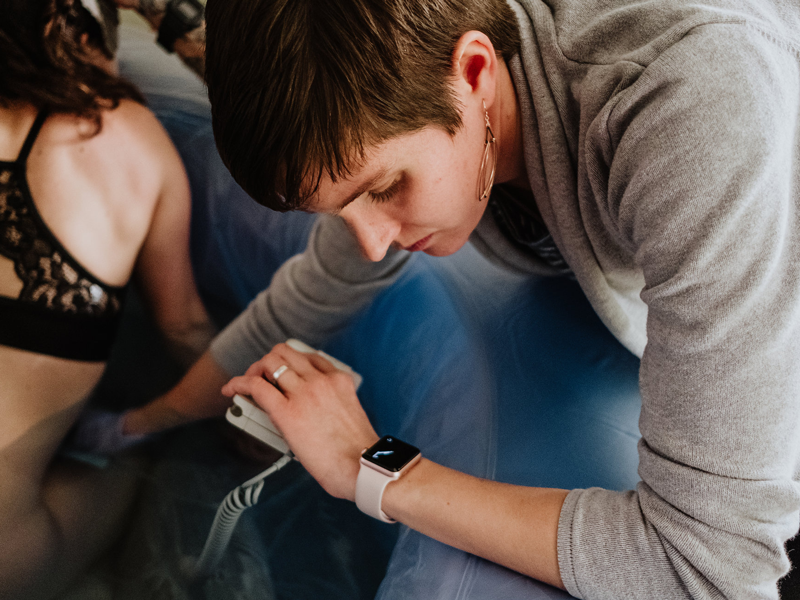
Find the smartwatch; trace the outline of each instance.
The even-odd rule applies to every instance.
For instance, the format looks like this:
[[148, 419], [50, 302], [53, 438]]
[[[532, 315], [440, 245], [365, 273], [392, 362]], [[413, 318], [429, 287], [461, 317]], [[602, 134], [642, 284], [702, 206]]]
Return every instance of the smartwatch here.
[[391, 523], [395, 522], [382, 511], [381, 506], [383, 493], [389, 483], [398, 479], [415, 465], [422, 457], [419, 449], [392, 436], [384, 436], [375, 444], [363, 452], [360, 461], [360, 467], [356, 487], [356, 504], [361, 511], [384, 522]]
[[170, 0], [166, 7], [166, 11], [158, 30], [157, 42], [170, 53], [174, 52], [174, 44], [176, 40], [182, 37], [187, 33], [197, 28], [202, 24], [204, 16], [204, 8], [199, 0]]

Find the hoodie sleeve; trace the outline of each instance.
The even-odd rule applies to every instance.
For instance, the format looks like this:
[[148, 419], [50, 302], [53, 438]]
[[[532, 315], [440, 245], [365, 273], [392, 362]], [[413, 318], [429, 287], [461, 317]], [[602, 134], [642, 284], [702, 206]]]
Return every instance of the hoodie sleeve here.
[[778, 599], [777, 581], [790, 568], [783, 543], [797, 532], [800, 504], [800, 256], [800, 72], [797, 50], [748, 24], [722, 23], [698, 26], [646, 68], [632, 85], [621, 92], [593, 135], [605, 141], [597, 156], [614, 156], [608, 165], [607, 202], [610, 225], [632, 250], [646, 282], [641, 296], [648, 308], [646, 345], [641, 364], [640, 483], [635, 491], [575, 490], [568, 495], [559, 523], [558, 554], [563, 579], [570, 594], [586, 599], [679, 598]]
[[212, 355], [219, 365], [232, 376], [243, 373], [249, 366], [271, 350], [274, 345], [294, 336], [313, 346], [321, 345], [349, 322], [352, 317], [367, 306], [377, 294], [397, 280], [413, 256], [406, 252], [390, 249], [382, 261], [373, 263], [362, 257], [356, 242], [340, 218], [321, 216], [315, 225], [305, 251], [285, 262], [275, 274], [269, 287], [258, 295], [238, 317], [216, 337], [211, 346]]

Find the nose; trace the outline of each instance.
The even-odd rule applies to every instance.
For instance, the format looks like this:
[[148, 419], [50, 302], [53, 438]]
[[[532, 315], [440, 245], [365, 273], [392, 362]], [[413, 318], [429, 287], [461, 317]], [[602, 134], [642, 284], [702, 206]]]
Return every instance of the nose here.
[[354, 206], [357, 202], [353, 202], [342, 210], [340, 214], [352, 233], [354, 234], [364, 256], [374, 262], [382, 260], [393, 241], [397, 238], [401, 228], [398, 222], [375, 207], [366, 208]]

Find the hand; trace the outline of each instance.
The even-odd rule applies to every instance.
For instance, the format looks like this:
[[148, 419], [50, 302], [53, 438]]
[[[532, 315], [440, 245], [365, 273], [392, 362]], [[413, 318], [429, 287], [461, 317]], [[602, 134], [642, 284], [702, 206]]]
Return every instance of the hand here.
[[[265, 411], [282, 433], [295, 456], [328, 493], [339, 498], [354, 500], [361, 452], [379, 439], [357, 397], [351, 376], [339, 370], [328, 361], [318, 355], [300, 353], [284, 344], [279, 344], [268, 354], [250, 367], [244, 376], [234, 378], [222, 388], [222, 393], [230, 397], [237, 393], [248, 396]], [[274, 386], [273, 374], [282, 364], [289, 367]]]
[[147, 440], [150, 436], [142, 434], [130, 434], [124, 432], [125, 419], [128, 413], [119, 413], [98, 409], [86, 409], [81, 414], [68, 435], [65, 439], [64, 444], [65, 449], [105, 454], [112, 454], [126, 450]]

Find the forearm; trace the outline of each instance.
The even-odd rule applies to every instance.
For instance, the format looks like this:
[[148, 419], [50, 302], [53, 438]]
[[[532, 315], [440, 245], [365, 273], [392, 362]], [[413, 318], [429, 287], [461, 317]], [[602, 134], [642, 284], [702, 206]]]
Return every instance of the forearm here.
[[186, 374], [170, 391], [142, 407], [131, 411], [125, 420], [124, 433], [133, 435], [155, 433], [201, 419], [222, 416], [230, 404], [230, 400], [222, 395], [220, 389], [231, 378], [216, 362], [207, 351], [189, 370]]
[[188, 367], [195, 363], [208, 348], [217, 332], [216, 328], [213, 324], [198, 296], [181, 316], [181, 321], [171, 326], [167, 324], [161, 326], [171, 353], [184, 367]]
[[[424, 459], [400, 479], [386, 487], [381, 507], [389, 516], [434, 539], [487, 559], [534, 578], [563, 589], [557, 558], [557, 531], [561, 507], [568, 492], [563, 490], [515, 486], [472, 477]], [[473, 525], [464, 528], [465, 522]]]
[[[562, 490], [524, 488], [480, 479], [442, 466], [424, 458], [404, 476], [388, 485], [382, 498], [382, 510], [391, 517], [426, 535], [554, 585], [562, 586], [557, 557], [557, 536], [562, 505], [568, 493]], [[223, 387], [224, 395], [245, 394], [266, 411], [284, 436], [296, 457], [324, 489], [335, 497], [353, 501], [356, 495], [360, 454], [379, 438], [362, 407], [354, 389], [352, 380], [329, 365], [321, 365], [319, 358], [299, 353], [283, 343], [248, 368], [246, 374], [234, 378]], [[283, 365], [287, 366], [277, 386], [273, 385], [275, 372]]]

